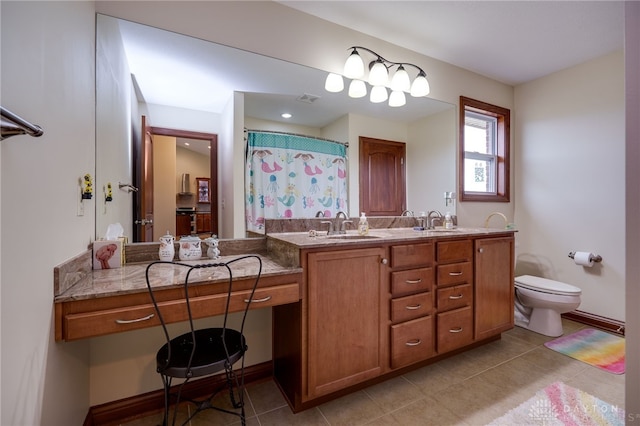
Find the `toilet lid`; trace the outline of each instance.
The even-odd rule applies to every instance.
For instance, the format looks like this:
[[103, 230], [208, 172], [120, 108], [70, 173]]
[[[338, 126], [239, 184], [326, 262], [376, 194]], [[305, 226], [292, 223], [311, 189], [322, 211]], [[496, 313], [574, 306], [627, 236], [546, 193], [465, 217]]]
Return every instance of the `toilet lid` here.
[[572, 285], [566, 283], [529, 275], [524, 275], [515, 278], [515, 283], [516, 287], [520, 287], [535, 291], [561, 295], [581, 295], [581, 289]]

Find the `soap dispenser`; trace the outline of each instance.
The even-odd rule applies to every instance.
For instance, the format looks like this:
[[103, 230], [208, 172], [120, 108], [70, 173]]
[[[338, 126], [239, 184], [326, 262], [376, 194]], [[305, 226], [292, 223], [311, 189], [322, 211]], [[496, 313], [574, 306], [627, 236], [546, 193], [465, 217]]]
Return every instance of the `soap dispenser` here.
[[364, 212], [362, 212], [358, 226], [358, 233], [363, 236], [368, 235], [369, 231], [369, 225], [366, 217]]
[[453, 229], [453, 221], [450, 212], [446, 212], [445, 216], [444, 225], [445, 229]]

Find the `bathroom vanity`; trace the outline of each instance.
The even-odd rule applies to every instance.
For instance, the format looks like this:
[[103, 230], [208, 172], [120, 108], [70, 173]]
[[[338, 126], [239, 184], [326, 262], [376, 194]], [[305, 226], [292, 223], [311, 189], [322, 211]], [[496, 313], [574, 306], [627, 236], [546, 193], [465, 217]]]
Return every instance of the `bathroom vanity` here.
[[458, 352], [499, 338], [501, 333], [514, 326], [513, 290], [514, 240], [513, 231], [507, 230], [458, 228], [453, 231], [414, 231], [410, 228], [372, 230], [368, 237], [359, 239], [356, 235], [332, 238], [327, 236], [309, 237], [307, 233], [283, 233], [267, 235], [269, 251], [294, 259], [297, 255], [303, 271], [300, 303], [273, 307], [274, 335], [273, 349], [274, 377], [295, 413], [341, 395], [438, 360]]
[[[245, 296], [257, 272], [243, 267], [237, 275], [231, 302], [232, 310], [241, 310], [247, 302], [254, 308], [271, 307], [273, 316], [272, 357], [273, 377], [294, 412], [301, 411], [361, 388], [497, 339], [514, 325], [514, 230], [467, 228], [414, 231], [412, 227], [373, 228], [365, 238], [353, 232], [334, 236], [305, 232], [272, 232], [261, 238], [221, 241], [222, 251], [231, 257], [248, 253], [259, 253], [263, 261], [262, 277], [254, 300], [247, 301]], [[152, 327], [159, 324], [149, 300], [144, 273], [146, 266], [158, 253], [158, 244], [140, 244], [127, 247], [127, 261], [125, 267], [109, 270], [90, 270], [91, 250], [55, 269], [55, 337], [57, 341], [70, 341]], [[210, 279], [195, 286], [192, 301], [197, 307], [197, 317], [220, 315], [227, 296], [217, 279]], [[177, 307], [169, 322], [185, 321], [180, 283], [170, 279], [160, 291], [162, 303]]]

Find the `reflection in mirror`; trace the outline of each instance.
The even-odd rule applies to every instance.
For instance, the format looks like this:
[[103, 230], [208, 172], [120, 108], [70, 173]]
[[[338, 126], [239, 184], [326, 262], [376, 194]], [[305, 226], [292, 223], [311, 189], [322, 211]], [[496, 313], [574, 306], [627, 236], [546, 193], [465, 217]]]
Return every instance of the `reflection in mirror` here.
[[[406, 142], [407, 208], [416, 212], [435, 209], [455, 213], [455, 204], [445, 207], [444, 191], [455, 191], [456, 167], [455, 106], [427, 98], [408, 98], [406, 106], [395, 108], [349, 97], [346, 93], [329, 93], [324, 90], [325, 72], [206, 41], [98, 14], [96, 46], [96, 192], [109, 183], [134, 181], [145, 174], [134, 162], [131, 154], [133, 141], [143, 139], [145, 132], [140, 123], [140, 116], [146, 116], [149, 126], [217, 134], [220, 151], [218, 177], [189, 172], [194, 186], [196, 177], [210, 177], [212, 196], [215, 192], [214, 185], [221, 191], [219, 201], [210, 203], [211, 210], [219, 212], [219, 234], [221, 238], [238, 238], [238, 220], [244, 225], [243, 212], [228, 212], [234, 201], [244, 200], [243, 185], [225, 181], [243, 167], [242, 155], [232, 155], [245, 151], [238, 129], [246, 128], [289, 132], [349, 142], [349, 216], [358, 216], [358, 136], [364, 136]], [[133, 199], [131, 194], [114, 190], [114, 200], [107, 204], [96, 203], [96, 238], [103, 236], [108, 224], [120, 222], [131, 241], [134, 234]], [[151, 78], [164, 81], [159, 93], [151, 88]], [[164, 235], [168, 222], [154, 226], [158, 235]], [[150, 73], [140, 63], [143, 56], [152, 64]], [[195, 93], [195, 103], [188, 103], [185, 99], [188, 93]], [[292, 113], [292, 118], [286, 120], [280, 116], [284, 112]], [[182, 73], [188, 70], [198, 71], [186, 78]], [[164, 215], [175, 216], [175, 206]], [[240, 118], [234, 110], [243, 107]], [[181, 177], [178, 173], [172, 180], [179, 182]], [[157, 222], [160, 212], [153, 212]], [[165, 170], [154, 170], [156, 176]], [[156, 187], [154, 192], [164, 189]]]

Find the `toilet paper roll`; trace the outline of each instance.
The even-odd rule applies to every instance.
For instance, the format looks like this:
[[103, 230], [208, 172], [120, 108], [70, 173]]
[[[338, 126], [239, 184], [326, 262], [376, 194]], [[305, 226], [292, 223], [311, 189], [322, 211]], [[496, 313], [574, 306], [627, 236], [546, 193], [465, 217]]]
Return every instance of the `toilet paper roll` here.
[[593, 258], [595, 257], [592, 253], [588, 252], [576, 252], [574, 256], [574, 260], [575, 264], [587, 267], [592, 267], [594, 263]]

